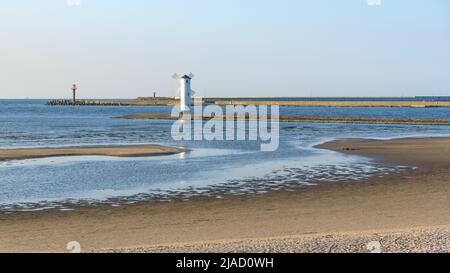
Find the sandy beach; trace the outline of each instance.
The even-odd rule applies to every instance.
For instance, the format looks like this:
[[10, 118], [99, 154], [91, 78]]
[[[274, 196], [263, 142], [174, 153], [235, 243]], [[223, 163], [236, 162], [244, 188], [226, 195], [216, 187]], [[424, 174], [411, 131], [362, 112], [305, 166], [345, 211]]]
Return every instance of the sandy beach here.
[[371, 140], [354, 139], [336, 141], [317, 146], [320, 148], [373, 157], [378, 160], [391, 164], [417, 166], [415, 170], [392, 174], [367, 180], [330, 183], [324, 182], [312, 187], [306, 187], [293, 192], [270, 192], [264, 195], [252, 196], [227, 196], [222, 199], [202, 198], [186, 201], [176, 201], [161, 203], [145, 202], [117, 207], [103, 206], [79, 207], [72, 211], [59, 211], [55, 210], [6, 214], [0, 214], [0, 252], [66, 252], [66, 244], [71, 241], [79, 241], [83, 251], [98, 252], [206, 252], [210, 251], [237, 252], [369, 252], [373, 242], [378, 242], [382, 252], [448, 252], [450, 232], [450, 138], [421, 138], [423, 139]]
[[44, 148], [22, 149], [0, 149], [0, 161], [40, 158], [70, 156], [101, 156], [124, 157], [140, 157], [149, 156], [168, 155], [183, 152], [183, 149], [156, 145], [137, 145], [133, 146], [119, 146], [97, 147], [78, 147], [56, 148]]

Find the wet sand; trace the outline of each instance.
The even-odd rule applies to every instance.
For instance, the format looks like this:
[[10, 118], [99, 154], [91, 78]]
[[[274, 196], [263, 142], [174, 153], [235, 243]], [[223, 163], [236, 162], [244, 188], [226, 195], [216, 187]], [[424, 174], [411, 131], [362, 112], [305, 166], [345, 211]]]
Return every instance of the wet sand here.
[[330, 183], [325, 182], [313, 187], [306, 187], [294, 192], [270, 192], [264, 195], [252, 196], [229, 196], [222, 199], [200, 198], [188, 201], [176, 201], [164, 203], [144, 202], [115, 208], [103, 206], [78, 208], [70, 212], [52, 211], [0, 214], [0, 251], [13, 252], [64, 252], [67, 242], [76, 241], [81, 243], [82, 251], [130, 252], [170, 252], [174, 251], [203, 252], [212, 251], [235, 252], [245, 251], [258, 252], [368, 252], [367, 243], [379, 240], [383, 251], [406, 252], [448, 252], [450, 228], [450, 138], [427, 138], [380, 141], [370, 140], [350, 140], [336, 141], [319, 147], [368, 156], [394, 164], [418, 166], [417, 169], [361, 181]]
[[138, 145], [134, 146], [119, 146], [97, 147], [78, 147], [56, 148], [44, 148], [22, 149], [0, 149], [0, 161], [17, 160], [26, 159], [71, 156], [101, 156], [124, 157], [139, 157], [163, 155], [168, 155], [183, 152], [183, 149], [156, 145]]

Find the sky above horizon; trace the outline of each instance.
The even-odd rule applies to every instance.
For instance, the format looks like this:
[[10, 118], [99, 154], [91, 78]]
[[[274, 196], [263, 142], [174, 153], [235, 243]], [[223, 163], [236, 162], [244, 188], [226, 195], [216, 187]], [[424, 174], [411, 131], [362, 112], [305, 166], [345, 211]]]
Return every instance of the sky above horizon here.
[[224, 0], [220, 1], [202, 0], [166, 0], [162, 1], [142, 0], [1, 0], [0, 17], [0, 98], [69, 98], [71, 84], [78, 83], [80, 98], [132, 98], [152, 95], [154, 91], [161, 96], [175, 96], [175, 82], [171, 76], [175, 73], [194, 73], [193, 89], [202, 96], [450, 96], [450, 0], [343, 0], [339, 1], [321, 0]]

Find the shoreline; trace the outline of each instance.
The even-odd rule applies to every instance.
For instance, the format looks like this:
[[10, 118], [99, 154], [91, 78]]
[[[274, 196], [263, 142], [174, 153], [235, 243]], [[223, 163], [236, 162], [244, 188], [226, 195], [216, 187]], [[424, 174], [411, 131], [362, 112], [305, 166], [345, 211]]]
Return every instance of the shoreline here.
[[156, 156], [177, 154], [185, 151], [184, 149], [157, 145], [125, 145], [123, 146], [96, 146], [74, 147], [48, 148], [29, 148], [7, 149], [0, 149], [0, 162], [5, 161], [43, 158], [77, 156], [99, 156], [122, 157], [139, 157]]
[[[324, 182], [313, 187], [303, 188], [293, 192], [272, 192], [258, 196], [227, 196], [222, 199], [207, 198], [161, 203], [144, 202], [133, 204], [125, 204], [118, 208], [107, 206], [81, 207], [69, 212], [51, 211], [14, 213], [0, 216], [0, 252], [66, 252], [65, 245], [71, 241], [80, 241], [83, 251], [92, 252], [171, 252], [179, 250], [191, 252], [206, 252], [215, 250], [228, 252], [261, 251], [328, 252], [333, 245], [335, 252], [364, 252], [366, 244], [374, 240], [381, 240], [384, 250], [407, 252], [448, 251], [448, 240], [450, 232], [450, 208], [449, 204], [450, 188], [450, 162], [449, 158], [450, 138], [417, 138], [386, 140], [339, 140], [319, 145], [320, 147], [342, 152], [367, 156], [393, 164], [414, 165], [417, 169], [362, 181]], [[426, 243], [421, 240], [422, 236], [427, 238]]]

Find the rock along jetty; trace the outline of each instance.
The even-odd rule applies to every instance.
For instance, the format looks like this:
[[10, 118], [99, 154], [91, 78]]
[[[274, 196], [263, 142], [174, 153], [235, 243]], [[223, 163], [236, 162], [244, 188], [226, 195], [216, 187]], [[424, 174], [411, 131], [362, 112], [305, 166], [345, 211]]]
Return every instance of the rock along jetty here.
[[120, 102], [108, 101], [97, 101], [79, 100], [74, 103], [72, 100], [51, 100], [46, 103], [47, 106], [95, 106], [99, 105], [112, 106], [117, 106], [124, 105]]
[[[417, 125], [450, 125], [450, 118], [390, 118], [368, 117], [350, 117], [328, 116], [296, 116], [292, 115], [290, 116], [282, 115], [278, 117], [280, 122], [295, 123], [300, 123], [304, 122], [313, 123], [324, 123], [369, 124], [394, 124]], [[136, 114], [117, 117], [115, 118], [124, 119], [158, 120], [177, 120], [179, 117], [174, 117], [169, 114], [146, 114]], [[194, 119], [207, 121], [212, 119], [212, 117], [203, 117], [191, 116], [191, 119]], [[234, 116], [234, 118], [238, 120], [251, 120], [247, 114], [244, 119]], [[215, 116], [218, 118], [222, 118], [226, 120], [227, 116]], [[233, 115], [227, 117], [232, 119]], [[267, 119], [272, 119], [269, 115]]]
[[146, 98], [140, 98], [133, 100], [77, 100], [75, 103], [71, 100], [51, 100], [46, 103], [47, 106], [168, 106], [177, 104], [177, 100], [170, 98], [156, 98], [152, 99]]
[[[429, 101], [425, 100], [421, 101], [414, 100], [398, 101], [347, 101], [343, 100], [339, 101], [288, 101], [270, 100], [270, 99], [262, 101], [254, 100], [226, 100], [218, 98], [203, 98], [202, 105], [208, 105], [213, 104], [222, 106], [231, 105], [273, 105], [299, 107], [403, 107], [422, 108], [445, 107], [450, 107], [450, 101]], [[68, 106], [72, 105], [87, 106], [173, 106], [179, 103], [178, 99], [167, 97], [141, 97], [141, 98], [126, 100], [77, 100], [75, 103], [71, 100], [54, 100], [47, 102], [47, 105], [52, 106]]]

